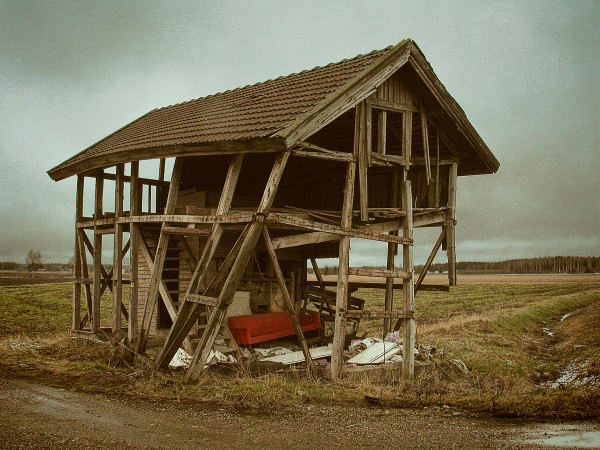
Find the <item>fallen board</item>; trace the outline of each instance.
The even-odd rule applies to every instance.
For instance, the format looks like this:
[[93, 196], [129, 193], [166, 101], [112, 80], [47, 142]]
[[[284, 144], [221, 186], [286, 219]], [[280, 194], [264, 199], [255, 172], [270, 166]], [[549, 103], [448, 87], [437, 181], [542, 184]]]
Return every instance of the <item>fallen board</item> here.
[[384, 362], [402, 351], [402, 346], [396, 343], [384, 341], [382, 342], [376, 342], [362, 352], [350, 359], [347, 363], [360, 365], [365, 364], [379, 364]]
[[[294, 364], [304, 362], [305, 358], [302, 351], [298, 351], [289, 353], [266, 358], [265, 358], [260, 361], [266, 361], [280, 363], [289, 365], [290, 364]], [[332, 350], [331, 346], [322, 346], [309, 349], [312, 359], [316, 359], [325, 358], [331, 356]]]

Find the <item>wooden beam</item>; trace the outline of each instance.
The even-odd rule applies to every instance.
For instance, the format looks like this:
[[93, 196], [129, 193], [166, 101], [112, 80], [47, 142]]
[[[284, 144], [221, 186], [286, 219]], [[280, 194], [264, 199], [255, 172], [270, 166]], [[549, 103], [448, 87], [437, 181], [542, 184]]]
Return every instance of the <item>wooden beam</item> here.
[[396, 319], [414, 319], [414, 313], [407, 313], [400, 311], [382, 311], [360, 310], [349, 310], [345, 312], [347, 318], [377, 319], [383, 319], [387, 320]]
[[446, 233], [444, 229], [442, 229], [441, 233], [433, 247], [427, 260], [420, 273], [414, 288], [415, 294], [419, 289], [428, 271], [430, 266], [434, 259], [442, 243], [446, 237]]
[[[144, 307], [144, 311], [138, 335], [137, 347], [136, 352], [144, 355], [145, 351], [147, 337], [151, 324], [151, 319], [154, 313], [158, 299], [162, 276], [162, 273], [170, 235], [161, 231], [156, 249], [153, 263], [151, 276]], [[178, 157], [175, 162], [171, 178], [165, 211], [166, 214], [173, 214], [178, 196], [181, 176], [183, 159]], [[169, 226], [167, 222], [163, 222], [163, 227]]]
[[450, 286], [456, 286], [457, 282], [456, 269], [455, 238], [456, 204], [456, 188], [458, 168], [458, 164], [453, 164], [449, 170], [448, 198], [447, 221], [448, 225], [446, 227], [446, 244], [448, 263], [448, 277]]
[[377, 149], [377, 153], [381, 155], [386, 155], [387, 136], [386, 131], [387, 133], [387, 111], [381, 109], [378, 113], [378, 126]]
[[[113, 256], [113, 284], [112, 329], [113, 333], [121, 330], [122, 285], [123, 243], [123, 224], [115, 224], [115, 230]], [[123, 215], [124, 185], [124, 165], [119, 163], [116, 167], [115, 200], [115, 219]]]
[[357, 155], [359, 183], [359, 194], [360, 216], [361, 221], [368, 222], [368, 181], [367, 177], [368, 161], [368, 149], [366, 135], [367, 135], [366, 128], [367, 117], [366, 110], [366, 106], [365, 102], [362, 102], [356, 106], [355, 134], [358, 133], [358, 139], [355, 140], [355, 154]]
[[[349, 270], [350, 240], [350, 236], [343, 236], [339, 243], [339, 259], [336, 298], [336, 310], [335, 315], [333, 344], [331, 359], [331, 378], [338, 381], [342, 375], [342, 370], [344, 363], [344, 351], [346, 332], [346, 318], [345, 313], [347, 309], [347, 300], [349, 295], [348, 282]], [[345, 228], [350, 228], [352, 224], [352, 211], [354, 196], [354, 190], [356, 171], [356, 163], [349, 163], [347, 167], [344, 194], [344, 199], [342, 207], [342, 218], [341, 225]], [[355, 144], [359, 137], [359, 133], [355, 129]]]
[[[403, 271], [408, 273], [410, 276], [404, 279], [403, 294], [403, 313], [414, 313], [414, 281], [413, 276], [414, 272], [413, 261], [413, 245], [403, 245]], [[403, 342], [403, 376], [411, 379], [414, 375], [415, 323], [414, 318], [404, 319]], [[412, 212], [412, 193], [410, 180], [404, 181], [404, 188], [402, 192], [402, 205], [407, 214], [404, 218], [403, 235], [412, 240], [413, 235]]]
[[[289, 214], [271, 213], [267, 219], [267, 223], [278, 223], [290, 225], [310, 230], [328, 232], [326, 233], [336, 234], [344, 236], [361, 238], [385, 242], [389, 242], [401, 244], [413, 242], [404, 237], [388, 235], [376, 232], [362, 231], [370, 228], [366, 227], [358, 228], [348, 228], [306, 220]], [[277, 248], [281, 248], [279, 240]]]
[[297, 145], [300, 149], [292, 149], [292, 155], [321, 159], [343, 162], [351, 162], [356, 160], [354, 154], [335, 151], [312, 144], [305, 141], [300, 141]]
[[[102, 275], [101, 270], [103, 269], [101, 261], [102, 255], [102, 235], [96, 233], [98, 227], [94, 226], [94, 233], [93, 256], [93, 292], [91, 320], [91, 331], [98, 334], [100, 330], [100, 303], [102, 280]], [[95, 219], [101, 218], [103, 214], [103, 194], [104, 182], [103, 178], [97, 178], [95, 189]]]
[[[88, 266], [87, 262], [86, 247], [84, 242], [85, 230], [80, 229], [75, 233], [78, 239], [79, 255], [83, 278], [86, 279], [90, 279]], [[79, 328], [82, 328], [86, 320], [92, 316], [92, 311], [93, 295], [92, 290], [90, 284], [85, 284], [86, 303], [87, 311], [86, 315], [86, 319], [81, 319]], [[93, 278], [92, 281], [93, 284]]]
[[403, 114], [402, 131], [402, 137], [403, 135], [402, 144], [402, 156], [405, 161], [407, 161], [407, 167], [411, 161], [412, 147], [412, 111], [407, 111]]
[[[73, 290], [72, 315], [72, 330], [76, 330], [81, 328], [81, 295], [82, 291], [81, 284], [75, 282]], [[75, 223], [79, 222], [83, 215], [84, 189], [84, 177], [80, 175], [77, 176]], [[77, 229], [75, 226], [74, 260], [73, 271], [73, 277], [75, 281], [82, 278], [82, 265], [80, 255], [79, 239]]]
[[370, 97], [366, 100], [368, 105], [381, 110], [402, 113], [409, 111], [418, 112], [419, 110], [416, 106], [409, 104], [405, 103], [401, 103], [389, 100], [382, 99], [375, 97]]
[[[129, 306], [128, 333], [128, 342], [131, 346], [136, 341], [139, 330], [138, 323], [138, 307], [139, 303], [138, 299], [139, 293], [139, 259], [138, 257], [140, 237], [139, 225], [136, 223], [129, 224], [130, 236], [130, 283]], [[130, 209], [131, 215], [135, 216], [141, 214], [141, 196], [139, 180], [139, 163], [136, 161], [130, 163]]]
[[301, 348], [307, 364], [308, 371], [311, 377], [316, 377], [316, 370], [303, 332], [298, 320], [294, 306], [289, 294], [286, 283], [273, 247], [270, 238], [267, 228], [263, 226], [263, 236], [267, 252], [269, 256], [284, 299], [285, 304]]
[[[400, 173], [397, 169], [392, 173], [391, 196], [391, 206], [396, 207], [400, 206], [399, 203]], [[393, 300], [394, 280], [390, 278], [387, 278], [384, 302], [385, 312], [391, 312], [393, 308]], [[392, 243], [388, 243], [386, 267], [389, 270], [394, 270], [395, 266], [395, 256], [397, 253], [397, 244]], [[390, 318], [385, 318], [383, 326], [383, 338], [385, 338], [390, 330], [391, 332], [391, 322]], [[397, 236], [398, 234], [397, 230], [390, 231], [391, 235]]]
[[392, 280], [395, 278], [405, 279], [411, 276], [409, 273], [395, 270], [376, 269], [361, 267], [357, 267], [353, 268], [349, 268], [349, 275], [364, 276], [374, 277], [385, 278]]
[[421, 105], [420, 117], [421, 121], [422, 136], [424, 157], [425, 159], [425, 168], [426, 184], [429, 185], [431, 181], [431, 174], [429, 142], [429, 137], [426, 111], [424, 105]]

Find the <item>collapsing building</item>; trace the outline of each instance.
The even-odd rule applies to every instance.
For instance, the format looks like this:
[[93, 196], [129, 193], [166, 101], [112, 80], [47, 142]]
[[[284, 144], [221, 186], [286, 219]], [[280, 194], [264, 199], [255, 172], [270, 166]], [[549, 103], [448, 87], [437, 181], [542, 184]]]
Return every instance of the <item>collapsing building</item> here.
[[[186, 379], [197, 379], [218, 336], [222, 335], [241, 344], [253, 344], [266, 336], [296, 333], [304, 353], [309, 356], [304, 332], [329, 320], [334, 324], [331, 377], [341, 377], [347, 329], [365, 317], [383, 319], [384, 332], [402, 327], [405, 349], [415, 345], [414, 296], [440, 246], [447, 250], [449, 286], [456, 283], [455, 246], [456, 176], [493, 173], [500, 165], [452, 97], [447, 92], [415, 43], [408, 39], [394, 46], [306, 71], [151, 111], [47, 172], [56, 181], [77, 175], [74, 285], [72, 333], [80, 337], [114, 334], [143, 355], [150, 340], [160, 346], [154, 364], [164, 370], [180, 346], [194, 354]], [[387, 270], [349, 268], [350, 238], [387, 242]], [[365, 275], [385, 280], [385, 310], [363, 310], [363, 302], [351, 295], [350, 275]], [[413, 265], [413, 228], [440, 227], [440, 234], [422, 271], [415, 281]], [[339, 257], [338, 276], [333, 289], [321, 278], [316, 259]], [[231, 303], [246, 304], [259, 320], [226, 318]], [[101, 324], [101, 297], [108, 288], [112, 292], [111, 323]], [[112, 271], [102, 265], [103, 237], [114, 236]], [[157, 159], [157, 179], [140, 177], [139, 160]], [[93, 213], [84, 211], [85, 180], [95, 182]], [[404, 375], [411, 376], [415, 367], [412, 352], [407, 352], [403, 360]], [[113, 187], [114, 209], [107, 211], [104, 193]], [[123, 257], [130, 252], [130, 275], [123, 278]], [[307, 264], [310, 260], [318, 281], [308, 281]], [[402, 289], [402, 303], [393, 305], [393, 290]], [[170, 180], [165, 173], [167, 158], [174, 158]], [[305, 314], [309, 304], [318, 304], [320, 313]], [[122, 301], [125, 284], [129, 290], [128, 302]]]

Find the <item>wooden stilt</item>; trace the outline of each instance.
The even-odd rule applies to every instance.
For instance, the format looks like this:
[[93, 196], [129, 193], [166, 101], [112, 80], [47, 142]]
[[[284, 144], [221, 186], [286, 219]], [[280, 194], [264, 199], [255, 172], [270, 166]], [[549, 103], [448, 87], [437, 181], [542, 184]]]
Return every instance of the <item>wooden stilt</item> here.
[[[73, 293], [72, 318], [72, 330], [76, 330], [81, 329], [81, 300], [82, 286], [80, 282], [82, 275], [82, 265], [80, 255], [81, 250], [79, 244], [78, 230], [75, 226], [74, 264], [73, 269], [74, 288]], [[77, 177], [76, 204], [75, 223], [77, 224], [81, 219], [83, 215], [84, 183], [84, 176], [80, 174]]]
[[116, 166], [115, 201], [115, 229], [114, 240], [113, 263], [113, 284], [112, 329], [113, 333], [121, 330], [122, 285], [123, 241], [123, 224], [118, 223], [117, 219], [123, 215], [123, 209], [124, 169], [124, 165], [120, 164]]
[[[151, 323], [151, 319], [155, 309], [159, 294], [160, 284], [162, 280], [162, 273], [169, 240], [169, 234], [161, 231], [155, 253], [154, 261], [144, 309], [144, 313], [138, 335], [137, 352], [141, 354], [145, 353], [146, 342]], [[173, 214], [177, 200], [182, 169], [182, 158], [177, 158], [173, 169], [165, 211], [166, 215]], [[168, 222], [163, 222], [162, 226], [167, 228]]]
[[[400, 174], [398, 171], [394, 171], [392, 177], [392, 193], [391, 204], [393, 207], [397, 207], [399, 202]], [[386, 278], [385, 299], [385, 311], [391, 312], [393, 307], [393, 292], [394, 278]], [[394, 270], [395, 266], [395, 256], [397, 253], [397, 244], [392, 243], [388, 243], [387, 256], [387, 262], [386, 266], [387, 270]], [[383, 339], [391, 329], [391, 319], [389, 318], [384, 319], [383, 332]], [[391, 231], [390, 234], [397, 236], [397, 231]]]
[[[93, 273], [93, 295], [91, 321], [91, 331], [95, 333], [100, 333], [100, 303], [102, 279], [102, 235], [96, 232], [98, 229], [98, 225], [94, 225], [93, 263], [94, 270]], [[101, 220], [103, 216], [103, 196], [104, 180], [102, 176], [96, 177], [95, 198], [95, 212], [94, 217], [95, 221]]]
[[[343, 363], [344, 365], [344, 349], [346, 333], [346, 317], [347, 301], [349, 293], [348, 286], [350, 246], [350, 236], [343, 236], [339, 243], [339, 262], [337, 283], [335, 323], [331, 363], [331, 375], [332, 379], [337, 380], [341, 378]], [[345, 184], [344, 197], [341, 226], [345, 228], [350, 228], [352, 221], [352, 209], [354, 194], [354, 190], [356, 167], [355, 163], [349, 163], [347, 167]]]
[[448, 277], [450, 286], [456, 286], [457, 282], [456, 271], [455, 236], [456, 210], [456, 189], [458, 164], [456, 162], [450, 166], [449, 171], [448, 198], [448, 204], [446, 224], [446, 243], [448, 263]]
[[[86, 247], [84, 238], [88, 238], [86, 237], [84, 229], [78, 229], [77, 234], [79, 251], [79, 255], [83, 279], [90, 279], [87, 261]], [[87, 310], [85, 317], [81, 319], [80, 328], [83, 328], [84, 324], [88, 320], [92, 317], [92, 308], [93, 298], [92, 290], [89, 283], [85, 283], [86, 304]]]
[[[403, 245], [403, 271], [411, 275], [403, 280], [403, 310], [404, 314], [410, 314], [414, 313], [414, 278], [413, 255], [413, 248], [412, 244]], [[404, 319], [403, 348], [403, 377], [409, 378], [414, 376], [414, 357], [415, 335], [415, 321], [413, 317]], [[413, 239], [413, 232], [412, 193], [410, 180], [404, 181], [404, 188], [402, 192], [402, 205], [406, 214], [403, 221], [403, 236], [410, 239]]]
[[[129, 320], [127, 324], [127, 339], [131, 345], [136, 342], [139, 330], [138, 323], [139, 287], [138, 269], [139, 265], [139, 256], [138, 258], [140, 235], [140, 229], [138, 223], [132, 222], [129, 226], [129, 239], [131, 243], [129, 271]], [[142, 193], [140, 188], [139, 173], [139, 162], [133, 161], [131, 164], [131, 175], [129, 183], [129, 203], [130, 215], [135, 216], [139, 216], [142, 211]]]
[[316, 375], [316, 370], [302, 330], [298, 320], [292, 299], [291, 299], [274, 249], [272, 245], [268, 231], [265, 226], [263, 229], [263, 235], [266, 247], [273, 266], [274, 271], [284, 298], [285, 304], [301, 347], [304, 356], [306, 361], [309, 374], [314, 378]]

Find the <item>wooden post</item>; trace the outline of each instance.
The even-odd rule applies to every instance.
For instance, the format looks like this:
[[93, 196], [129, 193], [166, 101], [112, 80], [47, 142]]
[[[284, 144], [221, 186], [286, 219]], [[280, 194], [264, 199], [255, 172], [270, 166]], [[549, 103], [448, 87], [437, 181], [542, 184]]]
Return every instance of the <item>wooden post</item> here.
[[123, 208], [124, 170], [124, 165], [119, 163], [116, 167], [115, 196], [115, 227], [114, 240], [113, 263], [113, 287], [112, 292], [113, 296], [112, 317], [112, 329], [113, 333], [120, 332], [121, 328], [122, 283], [123, 244], [123, 224], [118, 223], [118, 218], [123, 215]]
[[[139, 227], [137, 223], [132, 222], [130, 225], [130, 283], [129, 309], [128, 332], [128, 341], [130, 344], [136, 342], [138, 331], [138, 284], [139, 244], [140, 240]], [[130, 185], [130, 216], [138, 216], [141, 212], [141, 195], [139, 183], [139, 162], [135, 161], [131, 162]]]
[[355, 156], [357, 156], [359, 177], [359, 189], [360, 193], [359, 197], [360, 213], [361, 221], [368, 222], [368, 181], [367, 177], [368, 161], [367, 130], [366, 131], [367, 117], [366, 109], [367, 110], [366, 102], [363, 101], [356, 106], [355, 131], [359, 132], [358, 141], [358, 148], [355, 148]]
[[92, 301], [91, 332], [96, 333], [100, 333], [100, 301], [102, 285], [102, 235], [98, 231], [97, 221], [102, 219], [103, 212], [102, 207], [104, 192], [104, 179], [102, 174], [96, 177], [96, 193], [94, 215], [94, 284], [93, 288], [94, 294]]
[[387, 128], [387, 110], [380, 110], [378, 114], [378, 130], [377, 149], [377, 153], [382, 154], [386, 154]]
[[[400, 175], [399, 171], [395, 170], [392, 175], [393, 176], [391, 190], [392, 188], [391, 206], [395, 208], [398, 207], [399, 200], [398, 196], [400, 185]], [[394, 278], [386, 278], [385, 303], [385, 311], [392, 311], [393, 303], [393, 292]], [[388, 243], [387, 256], [387, 264], [386, 266], [387, 270], [394, 270], [395, 266], [395, 256], [397, 253], [397, 244], [393, 243]], [[384, 318], [383, 339], [391, 329], [391, 318]], [[390, 235], [398, 235], [397, 231], [391, 231]]]
[[218, 306], [213, 310], [199, 343], [189, 368], [183, 381], [189, 382], [196, 381], [203, 369], [227, 310], [255, 248], [264, 226], [264, 221], [270, 210], [288, 159], [290, 155], [289, 150], [278, 156], [274, 164], [269, 178], [266, 184], [261, 201], [257, 210], [256, 219], [251, 223], [244, 241], [226, 279], [218, 298]]
[[72, 330], [76, 330], [81, 329], [81, 306], [82, 280], [82, 265], [80, 255], [80, 250], [77, 223], [81, 220], [83, 213], [84, 183], [85, 178], [80, 173], [77, 177], [75, 225], [75, 231], [74, 262], [73, 271], [74, 285], [72, 311]]
[[426, 182], [429, 186], [431, 179], [431, 169], [430, 160], [429, 141], [429, 137], [426, 111], [424, 105], [420, 104], [420, 108], [421, 126], [422, 132], [423, 148], [425, 164], [425, 170]]
[[[331, 375], [332, 379], [337, 380], [341, 378], [344, 361], [344, 349], [346, 333], [346, 315], [347, 303], [349, 292], [348, 288], [350, 241], [350, 236], [343, 236], [339, 243], [339, 262], [337, 283], [335, 323], [331, 363]], [[356, 167], [356, 163], [348, 163], [345, 182], [344, 199], [342, 210], [342, 215], [341, 226], [345, 228], [350, 228], [352, 223], [352, 210], [354, 195], [354, 190]], [[355, 131], [355, 145], [357, 140]]]
[[[144, 307], [144, 312], [138, 335], [137, 352], [141, 354], [145, 352], [147, 337], [151, 324], [151, 320], [158, 300], [160, 285], [164, 263], [166, 256], [169, 239], [169, 234], [161, 231], [155, 253], [153, 266], [145, 304]], [[176, 158], [171, 179], [165, 210], [166, 215], [173, 214], [177, 200], [182, 169], [182, 158]], [[168, 226], [168, 222], [163, 222], [162, 228]]]
[[[403, 280], [403, 313], [414, 313], [414, 277], [413, 254], [413, 244], [403, 244], [403, 271], [410, 275], [408, 278]], [[404, 319], [403, 342], [403, 377], [410, 378], [414, 376], [414, 357], [415, 335], [415, 323], [414, 318]], [[413, 239], [413, 221], [411, 184], [409, 180], [404, 181], [404, 188], [402, 192], [402, 205], [405, 212], [405, 216], [403, 222], [403, 237]]]
[[455, 239], [456, 209], [456, 196], [457, 176], [458, 164], [454, 162], [449, 168], [448, 201], [448, 205], [446, 223], [446, 243], [448, 263], [448, 277], [450, 286], [456, 286], [457, 282], [456, 269]]

